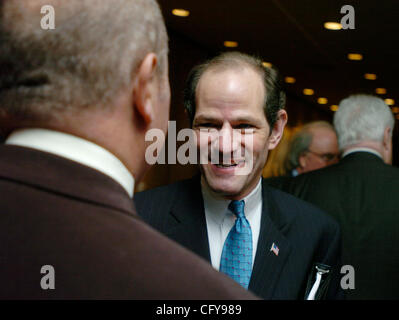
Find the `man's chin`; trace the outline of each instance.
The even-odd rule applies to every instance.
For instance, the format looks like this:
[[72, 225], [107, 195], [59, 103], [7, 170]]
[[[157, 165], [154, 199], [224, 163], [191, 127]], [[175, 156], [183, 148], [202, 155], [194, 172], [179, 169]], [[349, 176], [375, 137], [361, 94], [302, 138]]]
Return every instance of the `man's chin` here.
[[208, 186], [211, 191], [216, 195], [220, 197], [227, 198], [233, 198], [238, 196], [242, 193], [242, 189], [241, 185], [237, 186], [237, 183], [233, 183], [233, 181], [210, 181], [207, 179], [205, 179]]

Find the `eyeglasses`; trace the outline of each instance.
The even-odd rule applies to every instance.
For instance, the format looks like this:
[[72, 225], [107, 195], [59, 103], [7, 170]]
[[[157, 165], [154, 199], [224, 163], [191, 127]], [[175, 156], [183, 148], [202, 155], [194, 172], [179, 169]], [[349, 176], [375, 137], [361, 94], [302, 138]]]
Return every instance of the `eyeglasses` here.
[[340, 154], [327, 153], [323, 154], [315, 152], [311, 150], [308, 150], [306, 151], [315, 155], [321, 159], [326, 162], [332, 162], [339, 159], [340, 158]]

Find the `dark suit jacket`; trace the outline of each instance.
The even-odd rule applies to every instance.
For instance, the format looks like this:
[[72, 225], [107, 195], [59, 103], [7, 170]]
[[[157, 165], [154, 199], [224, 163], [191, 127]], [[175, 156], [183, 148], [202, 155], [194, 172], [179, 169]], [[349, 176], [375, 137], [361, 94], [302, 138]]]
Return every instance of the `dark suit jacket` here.
[[278, 189], [282, 190], [284, 185], [292, 179], [293, 179], [293, 176], [291, 175], [285, 175], [283, 176], [278, 176], [266, 178], [265, 177], [264, 182], [269, 186]]
[[[123, 188], [112, 179], [98, 171], [72, 161], [44, 152], [16, 146], [0, 145], [0, 299], [132, 299], [249, 299], [254, 297], [226, 276], [212, 270], [209, 264], [150, 228], [136, 215], [133, 203]], [[55, 270], [55, 289], [43, 290], [40, 285], [42, 277], [48, 276], [40, 273], [43, 265], [51, 265]]]
[[[315, 262], [320, 262], [331, 266], [337, 270], [340, 241], [340, 232], [337, 223], [322, 212], [314, 207], [283, 192], [270, 188], [263, 184], [262, 188], [263, 196], [263, 209], [257, 250], [249, 289], [264, 299], [304, 299], [307, 278]], [[210, 254], [207, 233], [206, 221], [199, 177], [136, 194], [135, 199], [139, 214], [151, 225], [172, 239], [198, 254], [210, 262]], [[337, 294], [338, 281], [335, 272], [328, 298], [335, 298]], [[274, 242], [280, 250], [278, 256], [269, 250]]]
[[319, 170], [298, 176], [285, 186], [284, 189], [320, 207], [336, 219], [341, 226], [343, 241], [343, 264], [352, 265], [355, 270], [355, 290], [347, 290], [347, 299], [399, 299], [399, 169], [386, 164], [378, 157], [370, 153], [362, 152], [357, 152], [344, 157], [338, 164]]

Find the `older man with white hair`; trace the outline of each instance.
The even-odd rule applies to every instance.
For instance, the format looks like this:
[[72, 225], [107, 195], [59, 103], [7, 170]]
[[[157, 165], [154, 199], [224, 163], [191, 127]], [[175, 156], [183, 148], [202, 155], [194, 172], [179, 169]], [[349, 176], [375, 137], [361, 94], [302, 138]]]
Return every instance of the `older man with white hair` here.
[[390, 109], [385, 104], [382, 99], [375, 97], [364, 95], [355, 95], [341, 101], [340, 109], [336, 114], [334, 118], [334, 125], [338, 133], [339, 145], [344, 157], [352, 153], [362, 151], [372, 153], [381, 158], [386, 164], [392, 164], [392, 133], [394, 125], [394, 118]]
[[299, 176], [286, 186], [286, 190], [318, 206], [334, 217], [340, 224], [343, 236], [342, 250], [343, 256], [343, 264], [353, 266], [344, 269], [347, 273], [341, 283], [347, 290], [347, 299], [399, 299], [399, 293], [399, 241], [399, 199], [395, 194], [399, 189], [399, 169], [392, 166], [392, 133], [394, 126], [394, 118], [390, 109], [382, 99], [367, 95], [354, 95], [342, 100], [334, 117], [334, 125], [338, 135], [339, 147], [343, 154], [343, 158], [338, 164]]

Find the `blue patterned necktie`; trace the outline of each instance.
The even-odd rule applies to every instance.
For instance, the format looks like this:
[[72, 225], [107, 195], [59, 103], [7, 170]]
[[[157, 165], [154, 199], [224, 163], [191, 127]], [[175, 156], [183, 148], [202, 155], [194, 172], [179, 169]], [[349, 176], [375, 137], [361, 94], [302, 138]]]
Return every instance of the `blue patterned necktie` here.
[[236, 215], [236, 219], [235, 224], [230, 231], [225, 241], [221, 257], [220, 266], [220, 272], [225, 273], [245, 288], [248, 288], [252, 271], [252, 233], [250, 225], [245, 216], [244, 209], [245, 202], [243, 200], [239, 201], [234, 200], [230, 203], [228, 208]]

